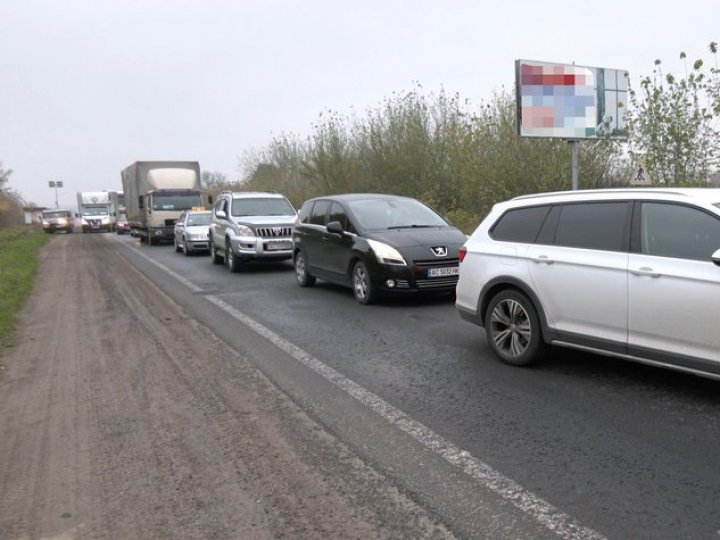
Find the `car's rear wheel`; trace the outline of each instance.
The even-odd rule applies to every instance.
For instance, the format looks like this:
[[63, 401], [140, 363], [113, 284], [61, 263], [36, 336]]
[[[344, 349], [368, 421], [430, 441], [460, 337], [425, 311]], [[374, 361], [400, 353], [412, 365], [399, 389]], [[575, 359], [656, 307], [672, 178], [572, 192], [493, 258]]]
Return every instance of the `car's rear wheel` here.
[[299, 250], [295, 257], [295, 266], [296, 276], [298, 284], [302, 287], [309, 287], [314, 285], [316, 281], [316, 278], [308, 272], [307, 267], [306, 260], [303, 252]]
[[495, 295], [490, 302], [486, 312], [485, 325], [488, 344], [495, 354], [505, 363], [516, 366], [526, 366], [538, 361], [546, 351], [546, 346], [543, 340], [537, 311], [531, 301], [522, 293], [512, 290], [504, 290]]
[[216, 265], [220, 264], [223, 262], [222, 257], [218, 254], [217, 249], [214, 242], [213, 242], [211, 238], [210, 243], [210, 255], [212, 263]]
[[361, 304], [368, 305], [375, 302], [377, 294], [372, 284], [368, 270], [364, 262], [359, 261], [354, 265], [352, 275], [353, 293], [356, 300]]

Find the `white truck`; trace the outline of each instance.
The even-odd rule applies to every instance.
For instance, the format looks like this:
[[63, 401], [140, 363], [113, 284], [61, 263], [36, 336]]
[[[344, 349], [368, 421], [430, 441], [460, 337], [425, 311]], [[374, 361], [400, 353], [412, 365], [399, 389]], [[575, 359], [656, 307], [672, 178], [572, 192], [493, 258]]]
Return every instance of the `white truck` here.
[[78, 192], [77, 196], [78, 216], [80, 220], [83, 233], [94, 232], [109, 232], [114, 230], [114, 219], [111, 201], [109, 192], [105, 191], [93, 191], [91, 192]]
[[152, 245], [161, 241], [173, 242], [175, 223], [183, 210], [204, 208], [205, 199], [201, 191], [201, 180], [199, 164], [195, 161], [138, 161], [125, 168], [121, 173], [128, 222], [130, 226], [131, 234]]

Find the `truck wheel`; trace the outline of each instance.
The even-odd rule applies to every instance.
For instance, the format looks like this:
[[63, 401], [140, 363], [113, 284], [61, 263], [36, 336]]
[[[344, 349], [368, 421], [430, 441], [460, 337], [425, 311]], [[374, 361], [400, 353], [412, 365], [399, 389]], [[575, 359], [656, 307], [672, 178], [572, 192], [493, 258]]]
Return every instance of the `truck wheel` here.
[[214, 242], [213, 242], [211, 238], [210, 243], [210, 254], [211, 260], [214, 265], [217, 265], [222, 263], [222, 257], [217, 253], [217, 249]]

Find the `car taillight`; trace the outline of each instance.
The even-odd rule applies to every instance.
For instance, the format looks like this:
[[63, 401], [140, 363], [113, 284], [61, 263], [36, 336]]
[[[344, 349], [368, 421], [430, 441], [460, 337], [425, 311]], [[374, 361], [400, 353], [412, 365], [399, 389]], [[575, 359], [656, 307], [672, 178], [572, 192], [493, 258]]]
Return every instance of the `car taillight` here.
[[467, 248], [464, 246], [463, 246], [459, 249], [458, 253], [459, 261], [462, 262], [463, 262], [464, 259], [467, 252]]

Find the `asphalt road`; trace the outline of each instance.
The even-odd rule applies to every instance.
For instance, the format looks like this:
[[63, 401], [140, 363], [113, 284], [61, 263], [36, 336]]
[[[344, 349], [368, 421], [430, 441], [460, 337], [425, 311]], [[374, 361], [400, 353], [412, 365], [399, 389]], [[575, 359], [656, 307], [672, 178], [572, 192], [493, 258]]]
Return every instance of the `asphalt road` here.
[[[720, 531], [720, 382], [576, 352], [557, 349], [543, 365], [529, 369], [510, 368], [497, 361], [487, 349], [482, 331], [459, 318], [449, 298], [409, 298], [390, 300], [374, 306], [360, 306], [348, 290], [319, 281], [315, 288], [298, 288], [291, 263], [252, 266], [238, 274], [230, 274], [224, 266], [213, 266], [208, 256], [176, 254], [171, 246], [147, 246], [130, 237], [107, 237], [116, 250], [186, 309], [235, 348], [252, 356], [267, 376], [318, 421], [448, 523], [459, 536], [492, 535], [490, 527], [497, 527], [498, 536], [552, 537], [551, 529], [563, 537], [585, 537], [594, 533], [611, 538], [718, 538]], [[435, 439], [421, 448], [392, 423], [297, 361], [307, 355], [425, 428]], [[447, 442], [512, 484], [499, 488], [480, 474], [472, 476], [432, 449]], [[290, 345], [300, 348], [294, 359], [287, 351]], [[527, 504], [518, 501], [517, 493], [530, 498]], [[548, 511], [557, 515], [542, 521]]]

